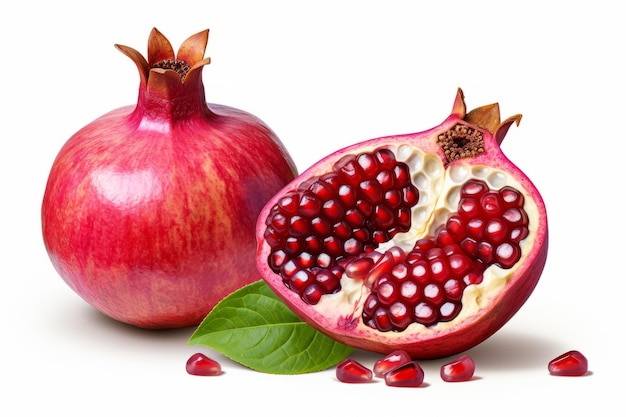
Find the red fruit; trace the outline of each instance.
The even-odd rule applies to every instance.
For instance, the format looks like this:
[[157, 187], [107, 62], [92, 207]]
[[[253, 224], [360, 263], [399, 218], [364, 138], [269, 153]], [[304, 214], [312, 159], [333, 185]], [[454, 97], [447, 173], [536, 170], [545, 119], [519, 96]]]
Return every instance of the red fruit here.
[[447, 382], [457, 382], [468, 381], [472, 379], [475, 369], [475, 363], [471, 357], [467, 355], [463, 355], [458, 358], [443, 365], [440, 370], [440, 375], [443, 380]]
[[[519, 115], [501, 122], [497, 104], [480, 107], [467, 114], [462, 92], [459, 90], [450, 116], [440, 125], [425, 132], [377, 138], [346, 147], [320, 160], [278, 193], [263, 209], [257, 225], [257, 265], [266, 282], [293, 311], [312, 326], [338, 341], [359, 348], [386, 354], [403, 349], [414, 358], [435, 358], [458, 354], [483, 341], [504, 325], [521, 307], [534, 289], [545, 264], [548, 246], [547, 216], [542, 198], [530, 179], [501, 152], [500, 144], [511, 125], [520, 121]], [[309, 205], [311, 192], [318, 197], [320, 210], [309, 216], [296, 209], [300, 205]], [[331, 285], [321, 286], [320, 280], [327, 283], [329, 269], [336, 278]], [[299, 227], [283, 227], [296, 219]], [[317, 244], [307, 245], [312, 238]]]
[[423, 384], [424, 376], [424, 371], [417, 362], [411, 361], [391, 370], [384, 375], [386, 385], [397, 387], [417, 387]]
[[220, 364], [214, 360], [201, 353], [196, 353], [189, 358], [186, 364], [186, 370], [189, 374], [193, 375], [202, 376], [213, 376], [220, 375], [222, 372]]
[[60, 150], [51, 169], [42, 204], [42, 229], [44, 242], [54, 267], [69, 286], [89, 303], [114, 319], [145, 328], [187, 327], [198, 324], [219, 300], [244, 285], [260, 279], [254, 259], [256, 249], [254, 227], [260, 210], [269, 199], [295, 176], [295, 166], [282, 144], [270, 128], [252, 114], [230, 107], [205, 102], [201, 70], [210, 60], [204, 56], [209, 31], [194, 34], [184, 42], [176, 55], [168, 40], [154, 28], [149, 37], [147, 60], [131, 47], [117, 45], [118, 49], [133, 60], [139, 70], [140, 82], [137, 105], [116, 109], [93, 121], [73, 135]]
[[372, 381], [372, 371], [357, 361], [350, 359], [345, 359], [336, 367], [336, 376], [339, 381], [347, 383], [364, 383]]
[[588, 363], [587, 359], [583, 354], [576, 350], [572, 350], [561, 355], [551, 360], [548, 365], [548, 370], [551, 375], [562, 376], [581, 376], [586, 374], [588, 370]]
[[375, 362], [373, 369], [374, 375], [378, 377], [384, 377], [385, 374], [394, 369], [406, 363], [411, 362], [412, 359], [409, 354], [405, 351], [401, 350], [397, 350], [387, 355], [379, 360]]

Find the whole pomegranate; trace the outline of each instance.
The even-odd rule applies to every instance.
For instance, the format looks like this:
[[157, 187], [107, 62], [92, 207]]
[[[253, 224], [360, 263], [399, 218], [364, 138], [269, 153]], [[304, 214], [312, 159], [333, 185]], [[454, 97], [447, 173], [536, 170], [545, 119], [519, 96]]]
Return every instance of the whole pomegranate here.
[[170, 43], [156, 28], [149, 35], [147, 60], [135, 49], [120, 45], [115, 46], [133, 61], [139, 70], [140, 82], [137, 104], [116, 109], [100, 117], [78, 131], [62, 147], [51, 168], [42, 204], [42, 228], [44, 243], [54, 267], [71, 288], [93, 306], [112, 318], [143, 328], [171, 328], [197, 325], [220, 299], [244, 285], [260, 279], [255, 263], [255, 226], [257, 217], [264, 204], [297, 174], [290, 155], [272, 130], [254, 115], [231, 107], [205, 103], [202, 69], [210, 60], [204, 56], [208, 38], [208, 29], [187, 38], [175, 54]]
[[425, 132], [373, 139], [344, 148], [324, 158], [304, 172], [267, 203], [259, 217], [257, 227], [257, 265], [266, 282], [296, 314], [326, 335], [351, 346], [387, 354], [397, 350], [407, 351], [414, 358], [434, 358], [457, 354], [483, 341], [504, 325], [520, 308], [534, 289], [545, 264], [548, 246], [547, 218], [544, 203], [536, 187], [501, 151], [500, 144], [511, 125], [520, 121], [519, 115], [500, 121], [499, 106], [493, 103], [467, 113], [463, 93], [459, 88], [450, 116], [440, 125]]

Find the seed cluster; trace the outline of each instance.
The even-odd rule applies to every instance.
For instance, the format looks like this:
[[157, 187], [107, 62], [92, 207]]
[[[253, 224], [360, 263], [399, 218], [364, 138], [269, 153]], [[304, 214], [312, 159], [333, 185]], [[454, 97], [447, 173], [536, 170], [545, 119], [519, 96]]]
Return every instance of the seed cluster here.
[[177, 72], [177, 73], [183, 82], [187, 74], [191, 68], [184, 60], [174, 59], [168, 59], [157, 62], [153, 66], [153, 68], [157, 68], [173, 70]]
[[461, 124], [457, 124], [452, 128], [438, 136], [437, 142], [443, 150], [448, 163], [454, 160], [463, 158], [474, 157], [480, 153], [484, 152], [484, 142], [482, 132], [471, 127]]
[[490, 190], [485, 182], [478, 180], [470, 180], [461, 187], [458, 209], [438, 232], [436, 237], [418, 240], [413, 248], [406, 256], [396, 250], [391, 257], [393, 264], [382, 267], [380, 261], [367, 266], [362, 260], [356, 259], [346, 267], [347, 271], [358, 268], [364, 280], [368, 280], [368, 271], [375, 271], [376, 277], [372, 286], [372, 290], [364, 305], [362, 317], [365, 324], [382, 331], [401, 331], [414, 322], [429, 326], [454, 319], [462, 308], [461, 300], [465, 287], [482, 282], [484, 270], [491, 265], [497, 265], [505, 269], [511, 268], [521, 257], [520, 241], [528, 236], [528, 217], [523, 208], [524, 196], [516, 189], [506, 186], [496, 191]]
[[340, 280], [344, 271], [341, 261], [375, 250], [379, 244], [390, 240], [396, 233], [409, 231], [411, 223], [411, 208], [418, 203], [419, 193], [411, 181], [409, 167], [404, 163], [396, 161], [394, 153], [390, 149], [382, 148], [371, 152], [346, 156], [335, 163], [331, 171], [304, 183], [295, 191], [287, 194], [272, 208], [266, 220], [265, 239], [272, 249], [267, 262], [273, 271], [281, 275], [286, 286], [300, 295], [304, 301], [310, 304], [316, 304], [322, 295], [340, 291]]

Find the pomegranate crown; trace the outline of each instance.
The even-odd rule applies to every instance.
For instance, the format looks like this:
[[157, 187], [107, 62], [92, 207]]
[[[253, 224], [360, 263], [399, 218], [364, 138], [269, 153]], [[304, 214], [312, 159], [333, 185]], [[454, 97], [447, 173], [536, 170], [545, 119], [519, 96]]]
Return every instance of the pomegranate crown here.
[[149, 35], [147, 60], [143, 55], [133, 48], [115, 43], [115, 47], [131, 59], [136, 65], [139, 71], [141, 85], [150, 89], [174, 83], [180, 86], [197, 83], [200, 79], [202, 67], [210, 63], [210, 58], [204, 56], [208, 40], [209, 29], [207, 29], [192, 35], [183, 42], [176, 54], [168, 39], [154, 27]]
[[457, 114], [464, 120], [469, 123], [489, 131], [495, 138], [500, 145], [513, 122], [518, 126], [523, 115], [517, 113], [501, 122], [500, 111], [498, 103], [489, 104], [474, 109], [468, 112], [466, 106], [462, 89], [458, 88], [457, 93], [451, 114]]

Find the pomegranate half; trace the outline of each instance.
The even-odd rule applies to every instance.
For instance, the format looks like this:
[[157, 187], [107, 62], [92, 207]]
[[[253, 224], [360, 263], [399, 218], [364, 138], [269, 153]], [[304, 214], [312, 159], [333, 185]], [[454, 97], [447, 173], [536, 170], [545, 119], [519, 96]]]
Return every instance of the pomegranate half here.
[[305, 321], [335, 340], [359, 348], [387, 354], [397, 350], [405, 350], [414, 358], [436, 358], [456, 354], [480, 343], [502, 327], [521, 307], [535, 288], [546, 261], [548, 245], [547, 215], [542, 197], [529, 178], [502, 153], [500, 145], [511, 125], [520, 121], [520, 114], [501, 121], [498, 104], [492, 104], [467, 112], [463, 92], [459, 89], [450, 115], [442, 124], [425, 132], [378, 138], [351, 145], [320, 160], [279, 192], [262, 210], [257, 223], [257, 266], [267, 283], [288, 306]]
[[256, 250], [255, 225], [260, 210], [271, 197], [297, 175], [295, 165], [277, 135], [256, 116], [235, 108], [206, 102], [201, 69], [210, 62], [204, 55], [208, 39], [208, 29], [193, 35], [183, 42], [176, 54], [168, 40], [154, 28], [149, 36], [147, 59], [131, 47], [116, 45], [139, 68], [140, 80], [137, 104], [112, 110], [79, 130], [61, 148], [51, 168], [42, 204], [42, 229], [45, 246], [55, 268], [68, 285], [87, 302], [114, 319], [143, 328], [171, 328], [197, 325], [221, 299], [244, 285], [260, 279], [254, 259]]

